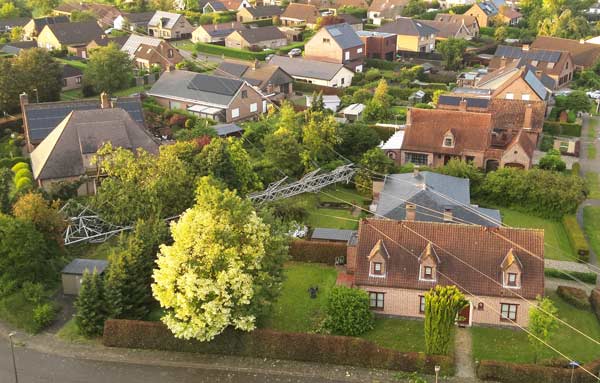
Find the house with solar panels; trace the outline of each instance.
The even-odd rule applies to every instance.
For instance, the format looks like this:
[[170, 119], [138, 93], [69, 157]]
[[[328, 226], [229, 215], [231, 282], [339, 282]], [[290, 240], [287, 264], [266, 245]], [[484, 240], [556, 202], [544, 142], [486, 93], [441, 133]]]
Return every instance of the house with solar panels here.
[[204, 74], [182, 70], [165, 71], [147, 94], [155, 98], [157, 102], [167, 108], [185, 110], [200, 117], [228, 123], [254, 119], [268, 111], [269, 100], [245, 80]]
[[160, 11], [156, 11], [154, 15], [148, 23], [148, 34], [153, 37], [162, 38], [167, 40], [172, 39], [180, 39], [191, 38], [194, 28], [182, 14]]
[[[32, 152], [72, 111], [79, 110], [94, 110], [103, 108], [103, 102], [99, 99], [79, 100], [41, 103], [30, 103], [28, 95], [24, 93], [20, 95], [20, 102], [26, 141], [26, 145], [28, 152]], [[110, 100], [105, 100], [105, 106], [116, 107], [124, 110], [136, 123], [145, 129], [145, 124], [141, 102], [139, 97], [120, 97]]]
[[521, 47], [515, 47], [503, 45], [498, 46], [488, 67], [490, 71], [498, 70], [507, 66], [516, 61], [521, 65], [527, 65], [531, 67], [531, 70], [539, 76], [546, 75], [555, 81], [555, 89], [566, 86], [572, 79], [575, 68], [571, 54], [567, 51], [532, 48], [526, 44]]
[[511, 25], [517, 25], [522, 19], [522, 14], [509, 6], [502, 0], [493, 0], [487, 1], [477, 2], [465, 12], [465, 14], [476, 18], [480, 27], [486, 27], [499, 23]]
[[356, 32], [350, 25], [346, 23], [325, 26], [318, 31], [305, 45], [305, 58], [312, 60], [335, 63], [339, 63], [356, 72], [362, 72], [365, 55], [365, 45]]
[[97, 180], [101, 175], [97, 164], [94, 160], [97, 152], [103, 145], [109, 143], [116, 148], [123, 148], [135, 152], [140, 148], [151, 154], [158, 154], [159, 145], [141, 123], [136, 122], [126, 110], [110, 103], [107, 93], [102, 93], [101, 98], [100, 108], [70, 110], [31, 153], [31, 163], [33, 176], [39, 187], [48, 191], [52, 190], [57, 184], [75, 182], [80, 182], [78, 189], [78, 195], [91, 195], [96, 194]]

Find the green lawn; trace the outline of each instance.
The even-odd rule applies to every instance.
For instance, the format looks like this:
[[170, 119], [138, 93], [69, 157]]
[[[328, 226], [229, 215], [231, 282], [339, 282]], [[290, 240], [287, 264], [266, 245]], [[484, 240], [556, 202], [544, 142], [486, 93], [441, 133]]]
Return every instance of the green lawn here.
[[584, 208], [584, 230], [588, 238], [590, 245], [592, 249], [596, 254], [600, 254], [600, 207], [589, 206]]
[[596, 119], [590, 119], [588, 131], [588, 138], [595, 139], [596, 137], [596, 128], [598, 124], [598, 120]]
[[312, 227], [344, 229], [358, 229], [358, 217], [353, 217], [349, 209], [340, 209], [316, 208], [309, 211], [309, 215], [306, 221], [307, 224]]
[[375, 324], [375, 328], [360, 337], [371, 341], [383, 347], [394, 349], [406, 352], [425, 352], [424, 327], [423, 321], [392, 318], [376, 318]]
[[500, 208], [503, 219], [503, 223], [510, 226], [525, 228], [533, 228], [544, 229], [545, 251], [544, 257], [550, 259], [572, 261], [576, 259], [577, 257], [571, 246], [564, 228], [562, 222], [545, 219], [512, 210], [505, 208]]
[[193, 52], [195, 51], [195, 47], [194, 49], [195, 44], [189, 39], [185, 40], [178, 41], [173, 43], [174, 46], [182, 50]]
[[75, 319], [71, 319], [57, 332], [57, 337], [65, 341], [75, 343], [81, 343], [94, 344], [94, 343], [101, 344], [101, 337], [90, 339], [81, 334], [75, 322]]
[[[319, 264], [312, 264], [291, 262], [285, 265], [285, 280], [281, 294], [276, 303], [270, 316], [264, 323], [264, 327], [282, 331], [295, 332], [308, 332], [316, 330], [324, 318], [324, 313], [327, 294], [334, 285], [337, 277], [336, 268]], [[319, 290], [316, 299], [311, 299], [307, 290], [312, 286], [318, 286]]]
[[592, 172], [588, 172], [585, 174], [586, 182], [590, 192], [588, 198], [595, 199], [600, 199], [600, 181], [598, 173]]
[[[351, 211], [352, 207], [350, 203], [368, 209], [368, 201], [353, 189], [339, 186], [323, 189], [323, 193], [313, 194], [304, 194], [293, 198], [294, 203], [301, 202], [303, 207], [307, 210], [308, 216], [304, 223], [312, 227], [319, 227], [345, 229], [358, 229], [358, 224], [359, 216], [353, 216]], [[319, 207], [320, 204], [329, 202], [340, 204], [348, 201], [347, 207], [343, 208]]]
[[[114, 92], [111, 96], [114, 97], [121, 97], [128, 96], [132, 94], [144, 92], [152, 87], [148, 85], [143, 85], [141, 86], [137, 86], [128, 88]], [[99, 96], [83, 97], [82, 92], [81, 94], [81, 89], [75, 89], [67, 91], [61, 92], [61, 100], [66, 101], [80, 99], [88, 99], [99, 98]]]
[[588, 154], [588, 158], [591, 159], [595, 159], [596, 157], [597, 151], [595, 145], [595, 144], [591, 143], [593, 144], [588, 144], [587, 152]]
[[66, 247], [67, 255], [71, 258], [81, 258], [103, 260], [107, 260], [111, 252], [116, 248], [118, 241], [118, 236], [115, 236], [105, 242], [101, 243], [80, 243], [71, 245]]
[[87, 63], [79, 60], [69, 60], [62, 58], [56, 58], [56, 60], [63, 64], [69, 65], [73, 67], [77, 68], [81, 70], [85, 70], [87, 66]]
[[[527, 335], [524, 331], [508, 329], [481, 327], [473, 327], [471, 331], [473, 336], [473, 355], [476, 360], [493, 359], [521, 363], [532, 363], [534, 359], [534, 353], [528, 340]], [[580, 335], [564, 325], [560, 324], [558, 328], [552, 334], [548, 343], [567, 356], [579, 362], [587, 362], [600, 358], [600, 348], [594, 343]], [[561, 319], [595, 339], [600, 339], [600, 324], [594, 314], [590, 311], [577, 309], [558, 297], [555, 292], [550, 292], [549, 296], [555, 303], [558, 310], [558, 315]], [[546, 359], [560, 357], [557, 353], [546, 347], [539, 359]], [[527, 315], [525, 312], [519, 315]]]

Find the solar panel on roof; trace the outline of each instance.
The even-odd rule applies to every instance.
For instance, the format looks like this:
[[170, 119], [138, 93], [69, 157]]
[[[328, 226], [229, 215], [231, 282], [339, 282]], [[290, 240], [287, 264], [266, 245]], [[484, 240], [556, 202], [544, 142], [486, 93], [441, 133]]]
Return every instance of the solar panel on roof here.
[[237, 91], [241, 85], [241, 81], [222, 78], [214, 76], [201, 75], [197, 75], [188, 83], [188, 89], [196, 90], [225, 95], [228, 96], [233, 96]]
[[334, 37], [340, 36], [342, 33], [338, 30], [340, 29], [334, 28], [330, 28], [332, 29], [329, 29], [330, 34]]

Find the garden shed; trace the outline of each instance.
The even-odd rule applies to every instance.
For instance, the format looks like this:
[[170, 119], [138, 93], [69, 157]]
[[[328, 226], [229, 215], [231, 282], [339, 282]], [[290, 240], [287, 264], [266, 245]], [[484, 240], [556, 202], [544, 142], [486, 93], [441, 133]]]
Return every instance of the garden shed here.
[[104, 260], [97, 260], [76, 258], [62, 269], [61, 273], [63, 289], [63, 293], [66, 295], [78, 295], [81, 286], [81, 282], [83, 275], [86, 270], [90, 273], [92, 273], [94, 269], [100, 274], [102, 274], [108, 265], [108, 261]]

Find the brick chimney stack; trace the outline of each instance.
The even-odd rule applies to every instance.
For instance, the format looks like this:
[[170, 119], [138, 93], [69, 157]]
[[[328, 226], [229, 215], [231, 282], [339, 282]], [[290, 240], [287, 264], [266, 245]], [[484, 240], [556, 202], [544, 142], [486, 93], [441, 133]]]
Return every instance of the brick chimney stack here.
[[410, 221], [415, 221], [416, 217], [416, 205], [411, 203], [408, 203], [408, 201], [405, 205], [405, 209], [406, 213], [405, 216], [405, 220]]
[[101, 104], [101, 108], [103, 109], [107, 109], [111, 108], [111, 104], [107, 93], [106, 92], [102, 92], [100, 96]]
[[524, 116], [523, 129], [532, 129], [532, 108], [531, 104], [527, 104]]

